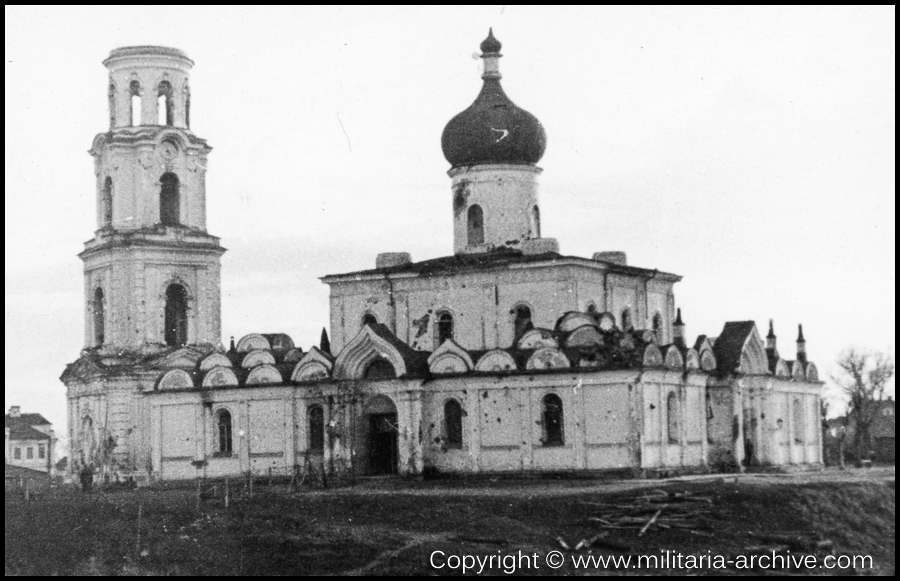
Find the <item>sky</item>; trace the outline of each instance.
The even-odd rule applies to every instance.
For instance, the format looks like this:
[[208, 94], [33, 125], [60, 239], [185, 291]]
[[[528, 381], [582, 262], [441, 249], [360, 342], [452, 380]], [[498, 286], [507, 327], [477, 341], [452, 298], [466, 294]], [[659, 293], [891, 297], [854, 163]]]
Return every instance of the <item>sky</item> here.
[[602, 250], [626, 250], [629, 264], [681, 274], [674, 291], [691, 341], [697, 334], [718, 335], [725, 321], [755, 320], [764, 334], [772, 317], [783, 357], [793, 359], [797, 325], [802, 322], [810, 357], [828, 379], [842, 350], [852, 347], [895, 353], [895, 7], [533, 7], [529, 6], [348, 8], [6, 6], [5, 11], [5, 187], [5, 405], [43, 414], [65, 434], [65, 387], [58, 379], [66, 364], [77, 359], [84, 340], [82, 263], [76, 256], [96, 227], [91, 139], [107, 129], [107, 72], [101, 62], [115, 47], [150, 44], [181, 48], [193, 60], [191, 129], [211, 144], [207, 178], [208, 229], [229, 250], [222, 258], [222, 343], [250, 332], [285, 332], [307, 350], [328, 323], [328, 289], [318, 277], [374, 267], [376, 253], [406, 251], [417, 261], [452, 254], [451, 190], [439, 139], [445, 123], [474, 100], [481, 85], [478, 47], [491, 26], [502, 45], [503, 86], [513, 102], [539, 117], [548, 135], [540, 192], [543, 235], [558, 239], [563, 254], [587, 256]]

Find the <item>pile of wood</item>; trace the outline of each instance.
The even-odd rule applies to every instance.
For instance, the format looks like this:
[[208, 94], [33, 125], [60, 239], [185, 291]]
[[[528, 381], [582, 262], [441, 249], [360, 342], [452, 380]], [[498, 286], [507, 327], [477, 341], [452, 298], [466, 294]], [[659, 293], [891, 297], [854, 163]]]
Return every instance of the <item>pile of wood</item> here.
[[[630, 551], [630, 547], [621, 542], [606, 539], [612, 532], [620, 530], [634, 530], [640, 536], [659, 530], [678, 529], [697, 536], [712, 537], [711, 506], [713, 502], [710, 497], [695, 495], [689, 492], [668, 492], [661, 490], [644, 491], [636, 497], [607, 502], [581, 502], [592, 509], [593, 514], [587, 518], [591, 526], [603, 529], [599, 535], [581, 541], [574, 550], [598, 546], [621, 551]], [[567, 543], [558, 538], [560, 546]]]

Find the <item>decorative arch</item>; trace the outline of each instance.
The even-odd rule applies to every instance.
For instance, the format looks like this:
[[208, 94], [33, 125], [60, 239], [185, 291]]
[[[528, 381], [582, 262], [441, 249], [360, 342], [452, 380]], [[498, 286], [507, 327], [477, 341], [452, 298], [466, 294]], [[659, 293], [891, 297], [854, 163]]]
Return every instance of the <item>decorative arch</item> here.
[[81, 421], [79, 437], [80, 441], [81, 462], [84, 464], [90, 464], [93, 459], [95, 444], [95, 435], [92, 417], [88, 414], [83, 414]]
[[667, 439], [669, 444], [677, 444], [680, 440], [680, 414], [678, 397], [675, 391], [670, 391], [667, 396], [666, 400], [667, 422]]
[[274, 333], [272, 334], [267, 334], [263, 335], [269, 342], [272, 351], [277, 352], [286, 352], [295, 348], [294, 343], [290, 336], [285, 333]]
[[368, 363], [363, 372], [363, 378], [370, 380], [375, 380], [394, 379], [398, 377], [396, 369], [391, 362], [384, 358], [378, 357]]
[[768, 374], [768, 358], [761, 340], [757, 340], [758, 336], [754, 327], [753, 331], [749, 336], [743, 347], [741, 354], [740, 372], [746, 374]]
[[674, 345], [670, 345], [666, 351], [664, 361], [664, 365], [671, 368], [682, 369], [685, 367], [685, 362], [680, 350]]
[[494, 349], [481, 356], [475, 366], [476, 371], [493, 373], [513, 371], [517, 370], [517, 366], [515, 360], [507, 351], [500, 349]]
[[655, 367], [663, 365], [663, 358], [662, 353], [657, 345], [650, 343], [645, 347], [642, 359], [642, 365], [646, 367]]
[[331, 376], [333, 365], [333, 358], [316, 347], [312, 347], [295, 366], [291, 376], [291, 381], [298, 382], [315, 381], [326, 379]]
[[525, 368], [531, 370], [536, 369], [561, 369], [571, 367], [571, 363], [564, 353], [557, 348], [549, 347], [544, 347], [534, 352], [528, 360]]
[[816, 365], [812, 362], [808, 362], [806, 365], [806, 379], [809, 381], [818, 381], [819, 379], [818, 371]]
[[189, 389], [194, 388], [194, 382], [190, 373], [182, 369], [172, 369], [161, 375], [156, 386], [156, 390], [166, 390]]
[[108, 105], [109, 109], [110, 129], [114, 129], [116, 124], [116, 94], [117, 90], [115, 84], [111, 82], [108, 88]]
[[792, 363], [791, 370], [791, 377], [796, 380], [800, 380], [805, 379], [805, 373], [803, 368], [802, 361], [797, 360]]
[[242, 360], [241, 365], [242, 368], [249, 369], [254, 368], [260, 365], [275, 365], [276, 361], [274, 356], [271, 351], [260, 349], [256, 349], [246, 354]]
[[597, 327], [603, 331], [608, 332], [613, 330], [617, 328], [615, 316], [611, 313], [607, 312], [603, 312], [598, 316], [597, 321]]
[[270, 350], [271, 346], [268, 340], [262, 334], [252, 333], [241, 338], [235, 348], [238, 353], [246, 353], [255, 350], [263, 349], [264, 350]]
[[430, 371], [435, 374], [465, 373], [470, 371], [475, 367], [473, 361], [467, 351], [452, 339], [442, 343], [428, 358], [428, 363]]
[[655, 336], [657, 341], [660, 342], [663, 340], [662, 334], [663, 328], [663, 323], [662, 314], [657, 310], [652, 317], [651, 328]]
[[207, 371], [202, 381], [201, 385], [206, 388], [223, 387], [238, 387], [239, 381], [233, 369], [229, 366], [218, 366]]
[[287, 351], [282, 358], [282, 362], [285, 363], [295, 364], [302, 360], [303, 356], [305, 355], [302, 349], [296, 347]]
[[190, 98], [191, 98], [189, 85], [185, 82], [183, 89], [184, 98], [185, 114], [185, 127], [189, 129], [190, 127]]
[[621, 324], [620, 326], [623, 331], [628, 331], [633, 329], [632, 313], [630, 307], [627, 307], [621, 310], [620, 317]]
[[233, 367], [231, 360], [228, 357], [221, 353], [216, 352], [212, 352], [201, 360], [199, 364], [199, 369], [202, 371], [208, 371], [216, 367]]
[[560, 332], [565, 333], [569, 333], [583, 326], [591, 326], [596, 327], [597, 323], [594, 317], [588, 314], [576, 311], [570, 311], [566, 313], [556, 322], [555, 329]]
[[160, 196], [159, 200], [160, 222], [164, 225], [180, 225], [180, 181], [177, 175], [172, 172], [164, 172], [160, 178]]
[[805, 411], [802, 398], [798, 396], [793, 398], [792, 407], [792, 420], [793, 436], [795, 444], [803, 444], [806, 436]]
[[105, 299], [103, 291], [101, 287], [97, 287], [94, 292], [92, 300], [93, 330], [93, 342], [95, 347], [99, 347], [103, 345], [105, 341]]
[[164, 321], [164, 342], [170, 346], [181, 346], [188, 343], [188, 310], [189, 294], [187, 288], [179, 282], [173, 282], [166, 287], [165, 294]]
[[485, 238], [483, 209], [478, 204], [474, 204], [467, 209], [467, 246], [478, 246], [484, 244]]
[[396, 413], [397, 409], [396, 405], [390, 396], [382, 394], [377, 394], [369, 398], [365, 403], [363, 409], [363, 413], [368, 415], [373, 414]]
[[591, 324], [581, 326], [570, 333], [566, 338], [564, 344], [566, 348], [575, 347], [590, 347], [603, 345], [604, 339], [602, 335], [595, 325]]
[[685, 357], [685, 369], [688, 371], [693, 371], [701, 369], [700, 361], [700, 357], [697, 351], [693, 348], [687, 350]]
[[537, 349], [543, 347], [558, 347], [558, 343], [552, 332], [548, 329], [542, 328], [535, 328], [525, 332], [519, 339], [516, 345], [517, 349], [528, 350]]
[[114, 201], [113, 196], [113, 181], [111, 176], [106, 176], [104, 180], [102, 199], [102, 222], [103, 226], [112, 226], [114, 212], [113, 205]]
[[263, 364], [255, 367], [251, 370], [246, 379], [245, 385], [279, 384], [283, 382], [283, 378], [275, 366], [270, 364]]
[[700, 366], [703, 371], [711, 372], [715, 370], [717, 366], [716, 360], [712, 350], [705, 350], [700, 352]]
[[369, 365], [377, 359], [383, 359], [392, 365], [398, 378], [407, 374], [407, 368], [405, 360], [393, 343], [382, 337], [369, 326], [364, 326], [360, 332], [345, 346], [335, 361], [333, 375], [337, 379], [360, 379], [364, 377]]
[[791, 370], [789, 365], [786, 361], [782, 359], [778, 359], [775, 366], [774, 372], [777, 377], [791, 378]]

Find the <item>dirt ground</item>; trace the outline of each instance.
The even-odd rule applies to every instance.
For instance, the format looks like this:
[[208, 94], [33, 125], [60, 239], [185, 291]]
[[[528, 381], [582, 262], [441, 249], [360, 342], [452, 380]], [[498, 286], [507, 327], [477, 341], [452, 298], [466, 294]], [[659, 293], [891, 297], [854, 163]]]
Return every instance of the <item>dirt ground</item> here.
[[[895, 486], [892, 468], [787, 474], [714, 475], [657, 480], [509, 479], [435, 480], [371, 479], [338, 488], [290, 491], [286, 485], [255, 481], [252, 498], [247, 483], [230, 481], [226, 508], [223, 481], [203, 483], [205, 498], [198, 504], [195, 484], [135, 490], [96, 490], [87, 495], [71, 487], [39, 489], [27, 503], [20, 489], [6, 487], [5, 574], [183, 575], [444, 574], [476, 573], [505, 574], [650, 574], [894, 574]], [[842, 558], [830, 564], [850, 565], [850, 569], [822, 568], [826, 558]], [[758, 559], [777, 555], [781, 561]]]

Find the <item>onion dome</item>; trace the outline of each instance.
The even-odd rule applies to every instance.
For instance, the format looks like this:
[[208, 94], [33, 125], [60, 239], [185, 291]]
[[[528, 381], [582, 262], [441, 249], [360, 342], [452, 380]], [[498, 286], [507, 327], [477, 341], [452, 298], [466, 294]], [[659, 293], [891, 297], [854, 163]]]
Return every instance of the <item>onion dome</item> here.
[[546, 147], [546, 134], [540, 122], [535, 116], [514, 104], [506, 95], [501, 87], [498, 66], [501, 44], [490, 31], [488, 36], [480, 45], [484, 62], [483, 85], [481, 91], [473, 103], [468, 108], [451, 119], [444, 129], [441, 142], [444, 155], [453, 167], [483, 164], [507, 164], [534, 165], [542, 158]]

